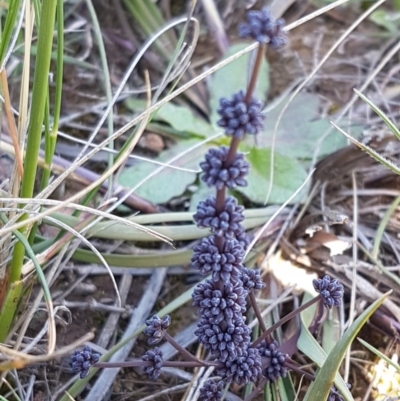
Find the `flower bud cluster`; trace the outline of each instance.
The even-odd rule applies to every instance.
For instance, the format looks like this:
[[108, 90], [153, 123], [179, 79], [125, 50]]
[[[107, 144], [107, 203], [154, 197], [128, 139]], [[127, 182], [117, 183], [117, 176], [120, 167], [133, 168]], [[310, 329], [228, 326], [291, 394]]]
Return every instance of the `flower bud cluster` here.
[[[246, 134], [255, 135], [263, 129], [262, 103], [243, 90], [236, 93], [230, 98], [221, 98], [218, 110], [220, 117], [217, 124], [224, 128], [225, 134], [231, 138], [231, 147], [214, 148], [209, 150], [200, 166], [202, 171], [201, 179], [210, 187], [215, 187], [217, 195], [199, 203], [193, 218], [199, 228], [210, 228], [212, 234], [195, 246], [192, 261], [192, 267], [197, 268], [201, 274], [212, 276], [206, 282], [198, 285], [193, 294], [193, 305], [199, 307], [200, 321], [195, 332], [200, 342], [216, 359], [222, 365], [216, 371], [224, 382], [234, 382], [240, 385], [251, 382], [256, 383], [262, 373], [262, 355], [257, 348], [251, 348], [250, 329], [245, 323], [246, 297], [250, 292], [263, 288], [264, 284], [259, 273], [243, 266], [245, 249], [248, 245], [245, 230], [242, 224], [244, 207], [240, 206], [235, 198], [225, 196], [226, 190], [247, 186], [246, 176], [249, 171], [249, 164], [242, 153], [237, 153], [237, 144]], [[281, 23], [266, 17], [267, 10], [253, 12], [248, 18], [249, 28], [241, 27], [240, 33], [266, 43], [266, 33], [270, 34], [268, 43], [275, 44], [276, 40], [271, 39], [275, 31], [278, 37], [281, 33]], [[206, 385], [202, 391], [202, 399], [208, 401], [216, 399], [217, 388], [215, 383]], [[210, 387], [216, 391], [210, 392]]]
[[336, 279], [332, 279], [329, 275], [325, 275], [322, 279], [314, 279], [313, 282], [314, 289], [320, 294], [323, 300], [324, 305], [330, 310], [333, 306], [341, 306], [341, 300], [343, 296], [344, 292], [344, 288], [342, 284]]
[[95, 363], [99, 361], [100, 357], [100, 354], [93, 351], [90, 347], [86, 345], [82, 350], [76, 350], [72, 356], [71, 355], [70, 365], [74, 373], [80, 373], [80, 378], [82, 379], [88, 376], [90, 367], [92, 367]]

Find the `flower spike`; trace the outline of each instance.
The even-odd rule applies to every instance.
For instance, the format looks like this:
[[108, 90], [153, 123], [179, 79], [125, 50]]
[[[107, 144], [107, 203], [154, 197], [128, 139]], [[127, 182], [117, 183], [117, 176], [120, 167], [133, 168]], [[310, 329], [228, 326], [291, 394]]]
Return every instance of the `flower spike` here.
[[199, 396], [200, 401], [220, 401], [222, 400], [224, 384], [221, 380], [217, 384], [214, 380], [210, 379], [205, 382], [203, 386], [200, 390], [200, 398]]
[[164, 316], [161, 320], [156, 314], [151, 319], [146, 320], [146, 328], [143, 332], [146, 336], [150, 337], [148, 340], [148, 344], [151, 345], [158, 344], [162, 339], [166, 330], [167, 330], [171, 323], [171, 319], [169, 315]]
[[100, 354], [93, 351], [89, 346], [85, 346], [82, 350], [78, 350], [74, 351], [74, 353], [71, 357], [70, 365], [74, 373], [80, 373], [80, 378], [82, 379], [88, 376], [90, 367], [92, 367], [95, 363], [99, 361], [100, 357]]
[[323, 300], [325, 306], [330, 309], [334, 306], [340, 306], [341, 302], [344, 292], [344, 288], [342, 284], [336, 279], [332, 279], [329, 275], [325, 275], [322, 279], [314, 279], [313, 282], [314, 289], [322, 296]]
[[215, 235], [219, 237], [225, 237], [234, 238], [243, 231], [243, 226], [239, 223], [244, 220], [244, 214], [243, 216], [244, 206], [239, 206], [236, 199], [232, 197], [228, 197], [225, 202], [224, 210], [220, 212], [217, 211], [216, 198], [211, 196], [204, 201], [199, 202], [197, 209], [197, 212], [193, 217], [199, 228], [211, 228]]
[[145, 373], [147, 374], [150, 379], [155, 380], [159, 377], [161, 373], [161, 369], [163, 362], [163, 355], [161, 350], [157, 347], [155, 347], [154, 350], [149, 350], [142, 356], [142, 360], [145, 361], [151, 361], [153, 364], [144, 368]]
[[215, 186], [219, 191], [226, 186], [228, 189], [234, 189], [238, 187], [243, 187], [247, 186], [247, 182], [245, 178], [249, 171], [249, 163], [246, 161], [243, 153], [237, 153], [233, 161], [229, 167], [224, 166], [227, 160], [229, 151], [227, 147], [223, 146], [220, 148], [211, 148], [205, 156], [205, 161], [200, 163], [200, 167], [203, 172], [201, 176], [202, 181], [206, 183], [210, 187]]
[[275, 19], [267, 6], [259, 11], [249, 11], [247, 14], [247, 22], [239, 25], [239, 35], [242, 37], [254, 39], [260, 43], [268, 44], [272, 49], [277, 49], [285, 45], [287, 42], [286, 34], [283, 30], [285, 23], [284, 19]]
[[219, 121], [217, 122], [219, 126], [224, 127], [226, 135], [231, 136], [237, 139], [242, 139], [245, 134], [250, 134], [255, 135], [262, 130], [263, 126], [262, 103], [253, 98], [247, 103], [245, 100], [245, 94], [243, 90], [233, 95], [232, 99], [222, 98], [220, 101], [220, 106], [217, 110], [221, 117]]

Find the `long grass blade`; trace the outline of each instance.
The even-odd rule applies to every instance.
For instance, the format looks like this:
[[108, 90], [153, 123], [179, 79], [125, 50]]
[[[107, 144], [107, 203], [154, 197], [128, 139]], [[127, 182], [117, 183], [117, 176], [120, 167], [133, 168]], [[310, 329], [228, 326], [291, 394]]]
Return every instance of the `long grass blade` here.
[[369, 105], [382, 120], [397, 138], [398, 139], [400, 140], [400, 132], [396, 126], [381, 109], [380, 109], [370, 100], [363, 94], [355, 88], [354, 91], [365, 103]]
[[369, 350], [376, 355], [382, 359], [397, 370], [400, 374], [400, 366], [389, 358], [384, 354], [374, 347], [365, 341], [359, 338], [357, 340]]
[[382, 156], [377, 152], [375, 150], [364, 144], [352, 137], [339, 127], [333, 122], [330, 123], [347, 138], [354, 144], [369, 155], [371, 157], [383, 165], [396, 174], [400, 174], [400, 168], [391, 161]]
[[354, 322], [345, 332], [340, 341], [335, 346], [329, 354], [323, 365], [318, 373], [316, 378], [309, 388], [303, 401], [325, 400], [328, 398], [331, 388], [347, 350], [350, 345], [358, 333], [373, 313], [376, 310], [381, 306], [385, 299], [389, 296], [390, 292], [388, 292], [368, 307]]

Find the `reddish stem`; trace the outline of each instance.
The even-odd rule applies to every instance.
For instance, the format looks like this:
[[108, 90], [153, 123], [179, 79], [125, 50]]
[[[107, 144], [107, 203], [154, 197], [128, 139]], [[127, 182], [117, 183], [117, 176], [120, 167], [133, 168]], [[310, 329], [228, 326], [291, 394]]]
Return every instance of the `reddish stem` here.
[[192, 354], [183, 347], [171, 336], [166, 332], [164, 334], [164, 339], [168, 342], [188, 361], [195, 362], [202, 365], [199, 366], [208, 366], [207, 364], [208, 362], [203, 361], [199, 359]]
[[250, 301], [253, 309], [258, 320], [260, 328], [261, 328], [262, 332], [265, 332], [267, 329], [265, 325], [264, 321], [261, 315], [261, 313], [258, 307], [255, 296], [253, 291], [250, 291], [249, 296]]
[[267, 330], [256, 340], [251, 344], [251, 347], [255, 347], [259, 344], [264, 340], [267, 339], [270, 334], [279, 327], [312, 305], [317, 302], [321, 299], [321, 295], [320, 294], [315, 297], [290, 313], [273, 325]]
[[[119, 362], [98, 362], [93, 365], [93, 367], [98, 368], [115, 368], [138, 367], [144, 367], [153, 366], [154, 363], [151, 361], [144, 361], [140, 359], [129, 360], [131, 361]], [[200, 361], [199, 362], [193, 361], [164, 361], [162, 367], [190, 368], [202, 367], [207, 366], [221, 367], [223, 365], [218, 362], [214, 362]]]
[[246, 103], [250, 102], [256, 85], [259, 72], [261, 66], [262, 60], [264, 53], [266, 47], [265, 44], [260, 44], [257, 50], [257, 53], [252, 72], [248, 85], [245, 98]]

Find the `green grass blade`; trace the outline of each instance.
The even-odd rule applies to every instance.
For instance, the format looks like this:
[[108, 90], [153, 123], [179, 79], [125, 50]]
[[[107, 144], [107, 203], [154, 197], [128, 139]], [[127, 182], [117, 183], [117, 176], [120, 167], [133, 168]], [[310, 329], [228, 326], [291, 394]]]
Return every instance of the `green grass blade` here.
[[326, 353], [329, 353], [337, 343], [340, 340], [341, 334], [338, 309], [333, 308], [329, 313], [328, 317], [323, 325], [322, 347]]
[[[53, 0], [43, 0], [40, 15], [40, 25], [38, 35], [38, 50], [35, 67], [31, 106], [30, 120], [28, 128], [27, 137], [26, 154], [24, 162], [24, 173], [22, 179], [20, 196], [23, 198], [32, 198], [37, 170], [39, 151], [42, 133], [42, 127], [44, 116], [48, 91], [48, 76], [49, 72], [53, 38], [53, 32], [57, 2]], [[22, 267], [25, 251], [23, 244], [19, 241], [15, 246], [13, 252], [9, 276], [9, 284], [20, 281]], [[0, 327], [2, 327], [3, 332], [8, 329], [3, 329], [3, 316], [1, 313], [0, 318]], [[28, 218], [26, 214], [21, 217], [22, 221]], [[0, 342], [4, 341], [4, 337], [0, 337]], [[21, 228], [21, 232], [25, 232], [25, 228]]]
[[7, 294], [4, 301], [1, 311], [0, 340], [1, 338], [3, 343], [7, 336], [13, 321], [14, 315], [18, 307], [21, 297], [23, 289], [23, 281], [17, 281], [12, 283], [7, 290]]
[[[12, 232], [24, 247], [27, 254], [32, 261], [43, 292], [43, 296], [49, 312], [49, 318], [53, 325], [53, 332], [55, 332], [55, 323], [54, 319], [52, 315], [53, 305], [50, 290], [47, 283], [45, 276], [41, 267], [37, 260], [36, 256], [27, 238], [19, 231]], [[11, 311], [15, 310], [14, 299], [7, 298], [5, 302], [5, 308]], [[3, 223], [7, 223], [7, 219], [4, 215], [0, 216]], [[0, 330], [0, 336], [8, 334], [2, 332], [3, 326]], [[13, 302], [7, 307], [7, 301]], [[10, 315], [9, 319], [10, 325], [12, 321], [12, 318]], [[7, 326], [4, 328], [8, 331]]]
[[354, 89], [354, 92], [367, 104], [372, 108], [375, 112], [384, 122], [387, 126], [397, 138], [398, 139], [400, 140], [400, 132], [397, 128], [395, 124], [388, 118], [388, 116], [363, 94], [356, 89]]
[[384, 216], [381, 221], [376, 232], [374, 243], [373, 245], [372, 256], [374, 259], [378, 259], [380, 245], [386, 227], [390, 219], [390, 218], [400, 204], [400, 197], [399, 195], [394, 201], [387, 210], [384, 215]]
[[[94, 32], [98, 47], [101, 62], [102, 70], [104, 77], [104, 88], [106, 96], [107, 104], [111, 104], [112, 100], [112, 92], [111, 83], [106, 52], [101, 30], [100, 26], [95, 9], [91, 0], [86, 0], [90, 16], [92, 21], [93, 27]], [[114, 124], [113, 110], [112, 107], [108, 114], [107, 119], [107, 128], [109, 137], [113, 134]], [[108, 166], [110, 169], [113, 164], [114, 160], [114, 155], [112, 151], [114, 150], [114, 143], [112, 140], [108, 145], [110, 150], [108, 157]], [[113, 188], [113, 176], [111, 175], [108, 180], [109, 188]], [[92, 195], [94, 196], [97, 191]]]
[[54, 108], [53, 115], [53, 123], [52, 128], [48, 135], [45, 138], [45, 167], [44, 165], [41, 186], [42, 191], [48, 184], [51, 172], [51, 167], [56, 145], [61, 110], [63, 79], [64, 48], [64, 19], [63, 0], [57, 0], [57, 40], [56, 63]]
[[[280, 400], [283, 401], [293, 401], [294, 399], [292, 392], [290, 388], [291, 387], [287, 387], [288, 382], [286, 381], [285, 383], [285, 379], [289, 377], [290, 380], [290, 376], [287, 376], [286, 378], [284, 379], [281, 378], [278, 379], [278, 385]], [[289, 393], [288, 391], [289, 389]]]
[[282, 379], [282, 385], [284, 389], [288, 399], [291, 401], [292, 401], [295, 399], [296, 395], [296, 393], [291, 376], [289, 373], [285, 378]]
[[6, 55], [7, 51], [12, 35], [14, 27], [17, 25], [16, 22], [21, 3], [21, 0], [10, 0], [9, 5], [3, 32], [2, 33], [0, 45], [0, 64], [2, 64]]
[[391, 161], [382, 156], [377, 152], [373, 149], [366, 145], [360, 142], [348, 134], [335, 124], [336, 123], [331, 122], [332, 125], [347, 138], [354, 144], [369, 155], [371, 157], [383, 165], [396, 174], [400, 174], [400, 168]]
[[328, 398], [331, 388], [347, 350], [350, 345], [359, 331], [364, 325], [372, 314], [379, 308], [390, 293], [386, 293], [367, 308], [344, 333], [341, 339], [335, 346], [329, 354], [317, 375], [316, 379], [310, 386], [303, 401], [315, 401], [317, 400], [324, 401]]
[[[47, 187], [49, 182], [51, 173], [53, 158], [57, 141], [59, 122], [61, 111], [63, 80], [64, 44], [64, 11], [63, 0], [57, 0], [57, 7], [56, 11], [57, 15], [57, 40], [55, 86], [54, 106], [53, 117], [53, 125], [50, 131], [49, 126], [50, 114], [49, 97], [47, 100], [47, 106], [45, 112], [45, 165], [44, 163], [40, 187], [41, 192]], [[35, 239], [39, 223], [35, 223], [30, 233], [29, 238], [30, 244], [33, 244]]]
[[[107, 221], [97, 223], [87, 231], [89, 235], [100, 238], [118, 240], [116, 239], [144, 242], [153, 242], [159, 240], [149, 234], [126, 225], [120, 223]], [[155, 226], [150, 227], [153, 231], [167, 236], [174, 241], [199, 239], [209, 234], [207, 230], [198, 228], [195, 224], [185, 224], [183, 225]], [[264, 224], [270, 216], [268, 212], [253, 218], [246, 218], [243, 224], [246, 229], [251, 229]], [[52, 217], [72, 227], [76, 226], [81, 221], [73, 216], [67, 216], [56, 212]], [[54, 222], [48, 221], [48, 225], [54, 225]], [[136, 221], [134, 217], [130, 221]]]
[[357, 340], [364, 346], [368, 349], [373, 353], [385, 361], [390, 365], [393, 367], [400, 373], [400, 366], [393, 361], [381, 352], [371, 345], [365, 341], [359, 338]]
[[[108, 264], [113, 266], [120, 267], [143, 268], [157, 268], [175, 266], [184, 265], [188, 265], [193, 252], [190, 250], [184, 250], [182, 251], [174, 251], [150, 255], [133, 255], [111, 254], [102, 254], [102, 255]], [[89, 250], [78, 249], [73, 255], [73, 259], [79, 261], [90, 263], [100, 263], [99, 257]]]

